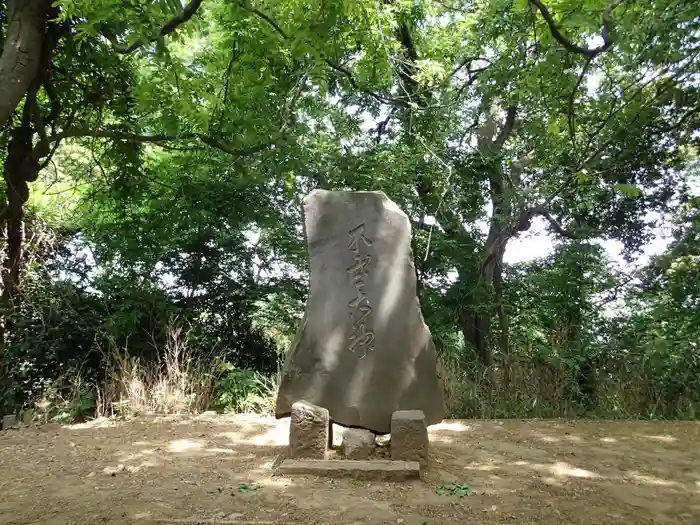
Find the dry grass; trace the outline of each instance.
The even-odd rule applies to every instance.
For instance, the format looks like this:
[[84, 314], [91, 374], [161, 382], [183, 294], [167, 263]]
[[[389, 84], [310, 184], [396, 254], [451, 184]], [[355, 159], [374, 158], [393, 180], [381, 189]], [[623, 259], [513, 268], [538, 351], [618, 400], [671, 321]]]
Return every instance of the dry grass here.
[[121, 416], [129, 414], [182, 414], [202, 412], [212, 405], [216, 384], [215, 372], [219, 363], [215, 356], [195, 354], [187, 341], [187, 336], [180, 327], [169, 327], [166, 346], [159, 354], [159, 361], [152, 364], [147, 364], [137, 357], [130, 356], [127, 351], [111, 348], [105, 356], [106, 376], [105, 383], [98, 391], [97, 416]]
[[[654, 374], [658, 371], [615, 361], [605, 363], [595, 374], [595, 385], [585, 407], [577, 384], [576, 371], [564, 362], [556, 364], [513, 356], [506, 360], [501, 359], [493, 370], [487, 371], [441, 355], [439, 371], [449, 418], [478, 418], [483, 419], [584, 417], [663, 419], [692, 419], [698, 416], [696, 405], [687, 390], [671, 394]], [[78, 375], [69, 381], [59, 381], [64, 387], [50, 389], [44, 405], [37, 404], [44, 419], [80, 420], [92, 416], [121, 417], [136, 414], [193, 414], [214, 408], [227, 413], [273, 414], [280, 376], [266, 377], [250, 370], [241, 370], [219, 361], [213, 353], [204, 355], [188, 344], [186, 331], [171, 325], [165, 346], [158, 349], [159, 360], [152, 363], [131, 355], [125, 350], [112, 347], [105, 354], [105, 380], [98, 388]]]
[[78, 371], [69, 376], [59, 378], [46, 388], [41, 400], [33, 404], [37, 415], [44, 423], [50, 420], [64, 423], [81, 421], [95, 417], [128, 417], [140, 414], [197, 414], [213, 408], [226, 413], [273, 414], [280, 380], [280, 369], [274, 376], [268, 377], [252, 370], [239, 369], [224, 361], [213, 352], [203, 354], [200, 348], [189, 344], [186, 331], [175, 325], [168, 327], [166, 344], [157, 348], [157, 360], [153, 361], [129, 354], [128, 349], [112, 345], [103, 352], [104, 379], [99, 382], [89, 381]]
[[439, 371], [449, 418], [541, 418], [595, 416], [604, 418], [693, 419], [698, 417], [697, 409], [691, 398], [683, 395], [672, 397], [656, 381], [652, 371], [608, 363], [596, 375], [594, 393], [588, 404], [595, 409], [588, 411], [581, 405], [581, 397], [573, 370], [529, 359], [513, 359], [500, 362], [492, 373], [487, 373], [482, 369], [455, 366], [448, 358], [440, 362]]

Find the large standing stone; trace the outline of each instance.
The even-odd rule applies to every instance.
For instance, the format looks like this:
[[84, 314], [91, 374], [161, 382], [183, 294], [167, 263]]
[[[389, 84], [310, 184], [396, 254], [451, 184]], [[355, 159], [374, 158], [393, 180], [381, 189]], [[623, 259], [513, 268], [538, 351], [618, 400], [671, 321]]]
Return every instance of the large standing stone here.
[[299, 401], [292, 404], [289, 438], [289, 453], [291, 458], [303, 458], [326, 459], [328, 454], [329, 416], [328, 410], [304, 401]]
[[418, 409], [424, 411], [428, 425], [438, 423], [444, 418], [442, 391], [437, 375], [436, 354], [430, 332], [424, 321], [416, 295], [416, 277], [411, 248], [411, 226], [407, 215], [381, 192], [350, 192], [315, 190], [304, 199], [305, 230], [310, 260], [310, 289], [303, 321], [286, 359], [276, 405], [276, 417], [281, 418], [290, 414], [292, 403], [302, 399], [327, 408], [333, 421], [343, 426], [365, 428], [381, 434], [390, 432], [392, 412], [404, 409]]

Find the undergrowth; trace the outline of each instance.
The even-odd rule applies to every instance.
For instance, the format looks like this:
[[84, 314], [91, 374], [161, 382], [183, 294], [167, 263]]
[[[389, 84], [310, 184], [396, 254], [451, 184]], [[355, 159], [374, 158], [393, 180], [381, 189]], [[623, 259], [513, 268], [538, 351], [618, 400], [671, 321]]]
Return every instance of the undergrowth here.
[[228, 363], [223, 363], [219, 365], [220, 373], [216, 385], [216, 391], [215, 408], [225, 413], [250, 413], [270, 415], [274, 413], [275, 403], [279, 381], [279, 374], [271, 378], [265, 376], [255, 371], [244, 369], [237, 369]]
[[[205, 352], [190, 343], [183, 329], [171, 325], [167, 333], [166, 344], [157, 352], [158, 360], [150, 363], [113, 344], [103, 353], [104, 377], [99, 381], [90, 378], [80, 370], [71, 376], [59, 378], [48, 386], [35, 406], [40, 420], [66, 423], [97, 417], [128, 417], [140, 414], [193, 414], [212, 409], [224, 413], [273, 414], [279, 383], [279, 373], [269, 377], [253, 370], [236, 367], [218, 358], [215, 352]], [[660, 375], [647, 360], [623, 365], [612, 360], [595, 370], [590, 391], [582, 392], [577, 368], [569, 362], [546, 362], [536, 359], [499, 359], [490, 371], [475, 364], [460, 362], [443, 353], [440, 357], [439, 369], [448, 417], [457, 419], [554, 418], [594, 417], [612, 419], [697, 419], [697, 400], [692, 397], [692, 390], [681, 388], [671, 389], [659, 379]]]
[[127, 349], [118, 350], [112, 346], [105, 355], [105, 383], [98, 389], [97, 416], [122, 416], [138, 414], [187, 414], [200, 412], [209, 408], [212, 404], [215, 394], [217, 359], [214, 355], [194, 351], [193, 347], [188, 344], [187, 335], [180, 327], [169, 327], [167, 335], [166, 344], [160, 352], [158, 361], [147, 363], [139, 357], [129, 355]]
[[187, 334], [180, 328], [171, 326], [168, 330], [166, 345], [158, 352], [159, 360], [151, 363], [129, 354], [128, 349], [111, 346], [103, 353], [105, 375], [102, 381], [88, 381], [80, 371], [68, 377], [61, 377], [49, 385], [34, 405], [37, 418], [44, 422], [73, 423], [96, 417], [128, 418], [141, 414], [196, 414], [212, 409], [225, 413], [273, 414], [278, 384], [278, 376], [267, 377], [255, 371], [237, 368], [217, 358], [213, 352], [203, 353], [189, 344]]
[[581, 390], [575, 367], [521, 359], [499, 362], [490, 372], [477, 366], [456, 366], [448, 359], [442, 358], [439, 368], [448, 417], [457, 419], [558, 418], [651, 419], [676, 419], [693, 420], [698, 417], [698, 402], [688, 390], [673, 391], [658, 381], [658, 374], [642, 365], [633, 367], [618, 366], [614, 361], [596, 371], [591, 392], [584, 394]]

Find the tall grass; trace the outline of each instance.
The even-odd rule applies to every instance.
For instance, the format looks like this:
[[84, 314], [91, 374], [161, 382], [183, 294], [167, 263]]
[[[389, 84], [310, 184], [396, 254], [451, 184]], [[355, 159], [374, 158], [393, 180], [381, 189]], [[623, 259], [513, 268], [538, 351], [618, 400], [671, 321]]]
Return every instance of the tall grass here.
[[158, 354], [158, 360], [154, 362], [146, 362], [138, 357], [130, 356], [127, 350], [111, 346], [105, 354], [105, 381], [98, 390], [97, 416], [122, 416], [128, 414], [184, 414], [201, 412], [212, 406], [215, 397], [216, 381], [216, 372], [219, 362], [216, 356], [195, 351], [188, 343], [187, 335], [181, 327], [169, 326], [165, 345]]
[[694, 419], [699, 416], [698, 404], [689, 391], [669, 392], [659, 380], [659, 372], [639, 362], [633, 366], [612, 360], [596, 371], [594, 392], [586, 404], [594, 408], [587, 409], [583, 406], [574, 368], [535, 360], [515, 359], [502, 361], [489, 373], [475, 365], [459, 366], [448, 358], [441, 358], [439, 369], [449, 418], [556, 418], [595, 417], [613, 419]]

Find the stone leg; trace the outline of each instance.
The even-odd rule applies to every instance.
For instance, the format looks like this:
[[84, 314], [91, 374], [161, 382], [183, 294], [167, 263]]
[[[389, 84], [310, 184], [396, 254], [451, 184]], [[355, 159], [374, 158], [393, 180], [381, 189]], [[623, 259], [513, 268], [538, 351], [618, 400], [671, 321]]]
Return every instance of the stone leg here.
[[15, 427], [17, 420], [16, 421], [16, 417], [13, 413], [9, 415], [5, 415], [2, 419], [2, 423], [0, 427], [1, 429], [6, 430]]
[[334, 438], [333, 431], [333, 421], [329, 419], [328, 434], [328, 448], [329, 450], [333, 449], [333, 442]]
[[328, 454], [329, 432], [330, 419], [328, 410], [304, 401], [299, 401], [292, 404], [289, 440], [289, 457], [297, 458], [327, 459]]
[[392, 460], [414, 461], [418, 461], [423, 468], [428, 465], [428, 454], [429, 442], [425, 416], [423, 412], [419, 410], [407, 410], [405, 411], [397, 411], [393, 413], [391, 421], [391, 440], [390, 447]]

